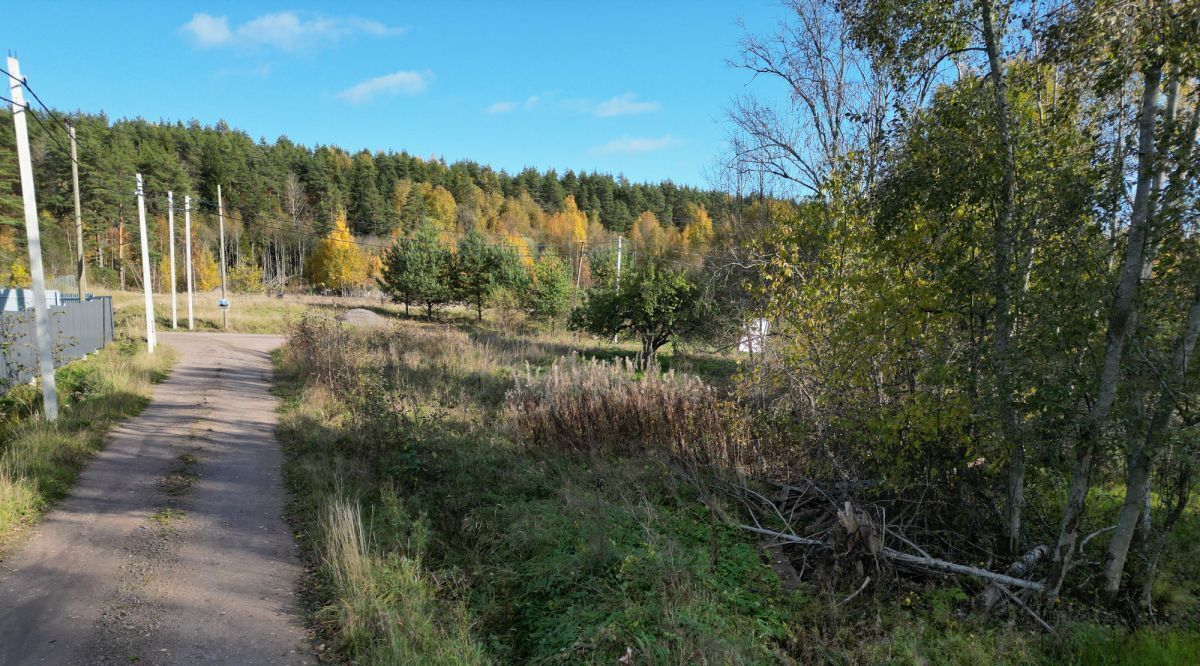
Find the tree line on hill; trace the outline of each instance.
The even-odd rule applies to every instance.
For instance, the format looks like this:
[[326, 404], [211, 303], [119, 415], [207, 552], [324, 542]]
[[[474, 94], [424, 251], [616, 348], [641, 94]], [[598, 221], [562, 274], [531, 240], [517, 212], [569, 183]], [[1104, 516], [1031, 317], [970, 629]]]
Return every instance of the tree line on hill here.
[[[183, 196], [192, 196], [193, 233], [202, 289], [212, 287], [214, 258], [219, 256], [216, 223], [217, 186], [221, 185], [226, 215], [228, 268], [242, 290], [303, 282], [315, 244], [343, 219], [354, 240], [377, 259], [396, 239], [426, 227], [436, 228], [448, 244], [472, 229], [497, 243], [554, 249], [567, 263], [575, 263], [581, 248], [625, 235], [634, 245], [702, 250], [717, 228], [731, 226], [738, 203], [729, 194], [676, 185], [633, 183], [607, 174], [524, 170], [514, 175], [469, 161], [448, 164], [440, 158], [423, 159], [404, 152], [350, 152], [334, 146], [304, 147], [284, 137], [258, 141], [220, 121], [214, 126], [127, 119], [112, 121], [104, 114], [55, 114], [77, 126], [86, 257], [93, 276], [105, 285], [129, 288], [139, 282], [134, 173], [145, 176], [155, 287], [164, 287], [166, 252], [166, 191], [174, 191], [177, 221], [182, 228]], [[71, 166], [65, 129], [44, 113], [30, 128], [35, 177], [45, 239], [44, 253], [51, 274], [72, 274], [74, 250]], [[21, 202], [12, 131], [0, 132], [0, 272], [19, 279], [24, 268]], [[0, 125], [11, 127], [11, 113], [0, 111]], [[375, 275], [364, 275], [358, 284], [371, 285]]]

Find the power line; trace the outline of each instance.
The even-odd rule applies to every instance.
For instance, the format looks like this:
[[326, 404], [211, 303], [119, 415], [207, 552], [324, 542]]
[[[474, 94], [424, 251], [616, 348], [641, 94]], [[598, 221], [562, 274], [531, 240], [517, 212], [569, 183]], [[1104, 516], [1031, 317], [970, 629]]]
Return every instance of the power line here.
[[[64, 131], [69, 131], [67, 123], [57, 116], [49, 106], [45, 104], [35, 90], [29, 85], [27, 76], [17, 77], [0, 67], [0, 72], [17, 82], [27, 90], [41, 108], [57, 123], [61, 126]], [[52, 141], [66, 154], [68, 158], [78, 166], [82, 166], [70, 154], [66, 147], [58, 140], [32, 108], [27, 101], [23, 106], [25, 111], [29, 113]], [[10, 104], [17, 106], [14, 101], [3, 98]]]
[[27, 79], [21, 83], [25, 88], [34, 98], [44, 111], [48, 114], [60, 125], [66, 130], [68, 126], [67, 123], [57, 116], [51, 108], [44, 103], [36, 92], [29, 84]]

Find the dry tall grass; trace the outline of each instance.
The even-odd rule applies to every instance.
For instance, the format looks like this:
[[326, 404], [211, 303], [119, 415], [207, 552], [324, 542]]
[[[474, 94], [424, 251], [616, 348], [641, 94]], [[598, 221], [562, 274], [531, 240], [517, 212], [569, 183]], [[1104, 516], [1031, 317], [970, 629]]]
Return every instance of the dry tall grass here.
[[664, 452], [703, 462], [719, 463], [741, 468], [751, 464], [751, 436], [746, 417], [735, 404], [720, 399], [713, 388], [694, 376], [651, 371], [640, 375], [636, 373], [632, 361], [619, 359], [611, 362], [583, 361], [574, 356], [555, 362], [546, 374], [527, 373], [507, 395], [507, 416], [521, 436], [538, 445], [592, 453], [633, 454], [647, 452]]
[[[321, 521], [322, 567], [335, 591], [335, 601], [318, 611], [318, 619], [339, 642], [338, 648], [353, 656], [356, 664], [484, 664], [489, 662], [480, 646], [470, 635], [469, 620], [462, 606], [439, 599], [440, 581], [423, 569], [419, 538], [411, 539], [406, 552], [392, 552], [382, 556], [374, 552], [358, 504], [343, 497], [334, 497], [327, 501]], [[418, 524], [413, 528], [422, 535]]]

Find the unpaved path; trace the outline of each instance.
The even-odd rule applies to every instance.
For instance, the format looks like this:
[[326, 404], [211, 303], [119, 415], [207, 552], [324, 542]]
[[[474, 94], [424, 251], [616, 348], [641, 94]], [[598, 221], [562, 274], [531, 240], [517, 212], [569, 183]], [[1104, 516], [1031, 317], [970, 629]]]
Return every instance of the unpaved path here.
[[281, 343], [279, 336], [162, 333], [159, 339], [179, 351], [179, 361], [168, 379], [155, 387], [153, 401], [142, 414], [111, 432], [106, 448], [88, 465], [71, 494], [50, 513], [28, 540], [0, 563], [0, 664], [313, 664], [294, 597], [300, 571], [294, 542], [282, 517], [285, 496], [281, 479], [281, 456], [274, 434], [276, 400], [270, 395], [270, 350]]

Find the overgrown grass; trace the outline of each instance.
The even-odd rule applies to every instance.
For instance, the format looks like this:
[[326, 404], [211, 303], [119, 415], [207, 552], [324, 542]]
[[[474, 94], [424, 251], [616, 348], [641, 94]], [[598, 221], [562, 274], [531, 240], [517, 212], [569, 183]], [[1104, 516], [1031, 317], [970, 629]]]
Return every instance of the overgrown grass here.
[[[508, 411], [504, 396], [529, 361], [546, 361], [539, 346], [474, 342], [463, 330], [408, 322], [386, 334], [347, 331], [327, 320], [308, 320], [279, 359], [288, 401], [281, 423], [296, 524], [320, 570], [313, 584], [321, 629], [348, 658], [369, 662], [413, 663], [443, 659], [443, 651], [413, 656], [412, 646], [437, 645], [456, 654], [505, 663], [613, 663], [627, 654], [633, 663], [773, 663], [785, 659], [799, 600], [785, 592], [746, 533], [715, 521], [691, 484], [663, 457], [585, 456], [566, 448], [532, 447], [502, 435], [498, 423]], [[358, 534], [347, 503], [361, 511], [363, 532]]]
[[741, 437], [735, 424], [707, 420], [722, 400], [695, 377], [640, 377], [617, 362], [562, 361], [573, 349], [567, 336], [506, 335], [467, 326], [402, 320], [391, 330], [355, 331], [322, 316], [303, 318], [277, 359], [284, 404], [280, 425], [294, 525], [316, 569], [307, 587], [319, 632], [341, 656], [358, 663], [530, 663], [741, 664], [777, 663], [886, 664], [1198, 664], [1196, 631], [1124, 631], [1087, 623], [1060, 626], [1058, 638], [1042, 634], [1019, 609], [990, 616], [974, 609], [976, 590], [946, 581], [882, 577], [850, 605], [843, 602], [864, 574], [825, 589], [809, 582], [789, 592], [766, 563], [759, 543], [734, 524], [740, 509], [718, 494], [705, 469], [677, 456], [687, 438]]
[[163, 379], [173, 360], [173, 352], [164, 346], [153, 357], [131, 341], [109, 345], [89, 358], [66, 365], [56, 373], [60, 398], [60, 418], [50, 424], [39, 418], [41, 395], [30, 385], [17, 386], [0, 399], [0, 481], [0, 545], [31, 523], [70, 490], [78, 473], [94, 453], [102, 447], [105, 433], [117, 423], [139, 413], [148, 402], [151, 383]]

